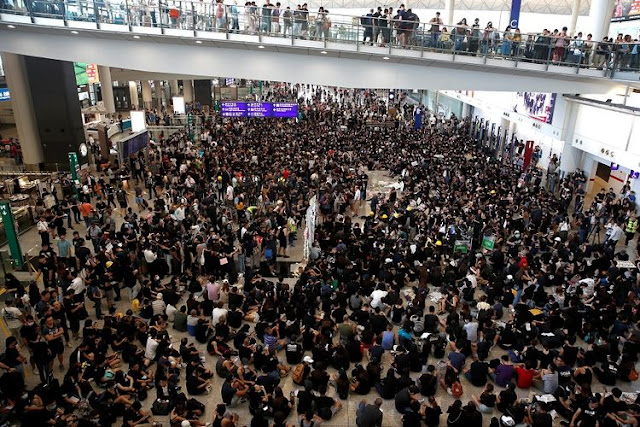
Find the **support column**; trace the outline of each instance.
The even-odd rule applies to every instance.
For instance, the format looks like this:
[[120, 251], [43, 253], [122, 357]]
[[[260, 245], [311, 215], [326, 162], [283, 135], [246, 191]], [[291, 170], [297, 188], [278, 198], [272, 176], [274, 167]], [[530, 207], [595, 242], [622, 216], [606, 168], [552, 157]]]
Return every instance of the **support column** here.
[[113, 90], [113, 82], [111, 77], [110, 68], [106, 66], [98, 66], [98, 72], [100, 80], [102, 99], [105, 109], [108, 114], [115, 114], [115, 104]]
[[23, 57], [19, 55], [7, 53], [2, 53], [1, 57], [6, 79], [11, 96], [11, 102], [22, 152], [23, 161], [27, 168], [31, 170], [39, 170], [39, 164], [44, 161], [43, 152], [35, 114], [32, 99], [30, 87], [27, 78], [27, 74]]
[[180, 94], [178, 82], [177, 80], [170, 80], [170, 90], [171, 98], [176, 96], [180, 96]]
[[[576, 28], [579, 12], [581, 0], [573, 0], [572, 9], [571, 19], [569, 29], [569, 35], [574, 36], [576, 32]], [[585, 33], [585, 37], [586, 39], [586, 35]]]
[[132, 108], [133, 106], [135, 110], [140, 110], [140, 104], [138, 96], [138, 87], [136, 82], [134, 81], [129, 81], [129, 87], [130, 97]]
[[142, 80], [141, 83], [142, 96], [143, 104], [144, 109], [152, 109], [152, 93], [150, 84], [148, 80]]
[[454, 23], [454, 16], [455, 0], [445, 0], [445, 11], [446, 17], [444, 21], [448, 27], [452, 26]]
[[591, 29], [590, 33], [593, 35], [593, 41], [601, 41], [603, 37], [608, 36], [610, 22], [615, 4], [615, 0], [592, 0], [589, 13]]
[[161, 82], [157, 80], [154, 80], [154, 90], [156, 98], [156, 108], [157, 108], [159, 112], [162, 108], [162, 89]]
[[193, 102], [193, 80], [183, 80], [183, 95], [185, 99], [185, 103], [189, 103]]

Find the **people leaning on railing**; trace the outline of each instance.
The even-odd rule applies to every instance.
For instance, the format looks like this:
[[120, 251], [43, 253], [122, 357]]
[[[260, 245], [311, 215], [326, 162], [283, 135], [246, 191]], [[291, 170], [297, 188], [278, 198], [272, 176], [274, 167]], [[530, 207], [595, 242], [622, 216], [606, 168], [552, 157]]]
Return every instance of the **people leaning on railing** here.
[[429, 21], [421, 24], [418, 16], [402, 4], [395, 10], [391, 7], [375, 7], [363, 16], [332, 15], [323, 5], [316, 13], [310, 13], [307, 4], [283, 6], [280, 2], [274, 4], [267, 0], [261, 5], [249, 0], [242, 6], [237, 6], [237, 0], [215, 0], [210, 3], [201, 1], [131, 0], [127, 9], [123, 3], [104, 0], [25, 0], [21, 3], [4, 0], [0, 0], [0, 12], [79, 21], [83, 20], [135, 26], [158, 27], [177, 29], [266, 35], [325, 41], [360, 43], [372, 46], [387, 46], [438, 51], [450, 51], [458, 55], [469, 55], [590, 68], [601, 70], [638, 71], [640, 67], [640, 48], [637, 40], [628, 35], [618, 34], [616, 39], [605, 37], [600, 41], [593, 40], [592, 35], [579, 32], [572, 37], [566, 27], [551, 31], [547, 29], [537, 33], [521, 33], [520, 29], [509, 26], [502, 32], [489, 21], [483, 28], [478, 17], [471, 26], [464, 17], [454, 25], [445, 27], [438, 11]]

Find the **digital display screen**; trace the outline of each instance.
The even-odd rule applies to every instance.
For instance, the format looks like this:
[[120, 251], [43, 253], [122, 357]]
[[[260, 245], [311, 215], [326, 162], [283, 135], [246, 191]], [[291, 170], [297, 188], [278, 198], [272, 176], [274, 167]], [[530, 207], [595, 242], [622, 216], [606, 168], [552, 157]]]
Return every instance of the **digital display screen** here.
[[255, 117], [264, 118], [268, 117], [283, 118], [296, 118], [298, 113], [298, 105], [295, 103], [276, 103], [254, 102], [244, 102], [226, 101], [221, 103], [220, 113], [222, 117]]

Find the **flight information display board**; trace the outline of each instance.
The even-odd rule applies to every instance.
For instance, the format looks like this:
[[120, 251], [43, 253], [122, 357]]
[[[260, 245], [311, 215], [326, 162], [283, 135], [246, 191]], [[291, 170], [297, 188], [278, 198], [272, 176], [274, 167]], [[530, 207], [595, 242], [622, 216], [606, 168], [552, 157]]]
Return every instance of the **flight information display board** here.
[[277, 103], [253, 102], [225, 101], [220, 104], [220, 112], [223, 117], [254, 117], [265, 118], [269, 117], [284, 118], [296, 118], [298, 114], [298, 105], [295, 103]]

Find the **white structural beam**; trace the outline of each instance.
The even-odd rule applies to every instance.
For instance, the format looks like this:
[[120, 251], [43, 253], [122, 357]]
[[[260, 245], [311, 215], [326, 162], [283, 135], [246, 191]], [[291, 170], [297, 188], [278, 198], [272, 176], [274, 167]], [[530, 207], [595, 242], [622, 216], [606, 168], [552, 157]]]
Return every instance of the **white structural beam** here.
[[[358, 52], [353, 46], [337, 44], [325, 47], [327, 54], [319, 54], [324, 43], [307, 41], [305, 45], [273, 46], [263, 40], [264, 49], [257, 49], [258, 43], [221, 41], [209, 42], [198, 45], [182, 38], [161, 36], [150, 40], [130, 40], [102, 37], [96, 49], [96, 32], [85, 32], [75, 35], [57, 31], [49, 33], [0, 29], [0, 51], [60, 60], [99, 63], [110, 67], [176, 75], [232, 76], [238, 78], [361, 88], [391, 88], [459, 90], [527, 91], [570, 93], [608, 93], [623, 86], [620, 82], [606, 78], [595, 70], [580, 70], [570, 67], [553, 67], [555, 71], [546, 71], [545, 65], [510, 61], [490, 60], [485, 63], [482, 57], [448, 55], [405, 50], [390, 51], [386, 48], [360, 47]], [[630, 84], [639, 85], [637, 79]]]

